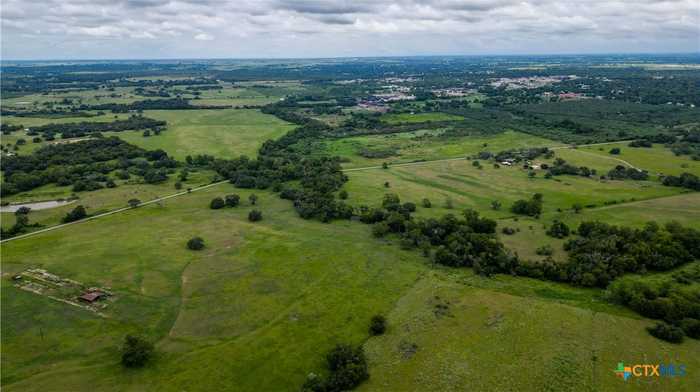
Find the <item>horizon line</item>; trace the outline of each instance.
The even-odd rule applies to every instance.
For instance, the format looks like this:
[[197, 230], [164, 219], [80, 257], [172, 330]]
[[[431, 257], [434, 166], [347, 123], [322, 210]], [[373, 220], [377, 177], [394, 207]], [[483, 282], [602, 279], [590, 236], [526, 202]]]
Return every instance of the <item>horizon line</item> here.
[[400, 55], [369, 55], [347, 56], [326, 56], [298, 57], [179, 57], [157, 58], [47, 58], [25, 59], [0, 59], [0, 63], [15, 62], [51, 62], [64, 61], [87, 62], [110, 61], [184, 61], [229, 60], [322, 60], [345, 59], [370, 59], [393, 58], [417, 58], [440, 57], [562, 57], [585, 56], [604, 56], [617, 55], [640, 56], [669, 55], [690, 55], [700, 57], [700, 51], [678, 52], [589, 52], [567, 53], [540, 53], [518, 54], [495, 53], [491, 54], [422, 54]]

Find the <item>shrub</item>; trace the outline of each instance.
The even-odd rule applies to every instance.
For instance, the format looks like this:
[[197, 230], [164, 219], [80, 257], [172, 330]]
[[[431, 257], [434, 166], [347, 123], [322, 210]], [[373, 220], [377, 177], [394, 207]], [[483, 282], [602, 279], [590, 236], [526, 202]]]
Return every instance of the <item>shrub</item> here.
[[609, 153], [613, 155], [619, 155], [621, 153], [621, 149], [616, 147], [610, 150]]
[[240, 202], [240, 196], [236, 194], [232, 194], [230, 195], [226, 195], [225, 198], [225, 205], [228, 207], [236, 207]]
[[425, 208], [431, 208], [432, 206], [431, 202], [428, 198], [424, 198], [422, 201], [422, 206]]
[[549, 245], [544, 245], [536, 249], [536, 254], [542, 256], [551, 256], [554, 252], [553, 248]]
[[204, 247], [204, 240], [200, 237], [194, 237], [188, 241], [187, 244], [187, 248], [191, 250], [202, 250]]
[[516, 230], [514, 228], [508, 227], [503, 227], [501, 231], [503, 234], [507, 235], [511, 235], [515, 234]]
[[655, 337], [659, 339], [678, 344], [682, 342], [684, 337], [684, 333], [682, 329], [673, 325], [662, 323], [658, 323], [653, 327], [648, 327], [647, 329], [650, 334]]
[[71, 212], [67, 213], [65, 217], [62, 219], [63, 223], [67, 223], [77, 221], [85, 218], [87, 215], [85, 208], [81, 205], [76, 206]]
[[372, 227], [372, 234], [376, 237], [382, 237], [386, 235], [390, 230], [389, 225], [385, 222], [381, 222], [374, 224]]
[[248, 198], [251, 205], [256, 205], [258, 198], [255, 194], [253, 194], [249, 195], [249, 198]]
[[566, 237], [570, 234], [570, 230], [568, 226], [564, 223], [556, 219], [546, 232], [546, 234], [552, 237], [557, 238], [562, 238]]
[[416, 210], [416, 206], [415, 204], [410, 202], [407, 202], [403, 204], [403, 210], [409, 212], [415, 212]]
[[226, 204], [224, 200], [220, 197], [215, 197], [217, 198], [212, 199], [210, 203], [210, 208], [213, 209], [219, 209], [223, 208]]
[[374, 315], [371, 320], [369, 330], [370, 335], [376, 336], [381, 335], [386, 331], [386, 318], [381, 315]]
[[686, 318], [681, 321], [681, 327], [686, 335], [691, 338], [696, 339], [700, 339], [700, 320], [695, 319], [691, 318]]
[[139, 199], [133, 198], [128, 201], [128, 205], [132, 208], [136, 208], [141, 202]]
[[258, 210], [252, 210], [249, 212], [248, 219], [251, 222], [256, 222], [262, 220], [263, 216], [262, 217], [262, 212]]
[[154, 346], [149, 342], [142, 338], [137, 336], [127, 335], [122, 348], [122, 355], [121, 362], [124, 367], [135, 368], [144, 366], [151, 357], [154, 349]]

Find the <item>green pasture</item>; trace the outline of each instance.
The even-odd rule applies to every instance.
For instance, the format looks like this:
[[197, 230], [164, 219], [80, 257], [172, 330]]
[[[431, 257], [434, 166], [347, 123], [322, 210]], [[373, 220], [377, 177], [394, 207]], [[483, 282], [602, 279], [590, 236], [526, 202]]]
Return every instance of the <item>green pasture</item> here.
[[690, 373], [684, 377], [633, 378], [625, 382], [614, 374], [614, 370], [620, 360], [626, 364], [645, 363], [664, 363], [685, 364], [688, 369], [700, 366], [699, 356], [700, 342], [692, 341], [679, 345], [662, 342], [649, 335], [644, 329], [652, 322], [584, 306], [578, 302], [595, 303], [583, 290], [565, 290], [556, 285], [527, 279], [499, 277], [488, 282], [488, 286], [500, 285], [509, 286], [527, 285], [534, 295], [524, 292], [510, 293], [481, 287], [482, 278], [455, 276], [448, 280], [439, 274], [426, 274], [401, 298], [388, 316], [388, 332], [382, 336], [370, 338], [365, 345], [369, 358], [371, 378], [358, 389], [364, 391], [482, 391], [505, 390], [538, 391], [694, 391], [700, 381], [698, 374]]
[[[416, 131], [385, 135], [375, 135], [351, 137], [325, 142], [325, 152], [331, 155], [337, 155], [344, 159], [344, 167], [349, 168], [381, 165], [383, 162], [394, 163], [402, 163], [423, 160], [433, 160], [469, 156], [474, 155], [481, 151], [488, 151], [495, 153], [503, 150], [533, 147], [556, 146], [563, 144], [539, 137], [512, 131], [507, 131], [494, 135], [479, 135], [456, 137], [441, 137], [442, 130], [420, 130]], [[373, 151], [390, 150], [396, 151], [396, 155], [385, 158], [366, 158], [358, 154], [365, 149]]]
[[269, 139], [276, 139], [295, 127], [270, 115], [264, 114], [257, 110], [249, 109], [213, 109], [211, 110], [163, 110], [145, 111], [144, 115], [151, 118], [167, 121], [167, 129], [159, 135], [143, 136], [141, 131], [129, 131], [109, 133], [105, 133], [106, 136], [117, 136], [128, 142], [147, 149], [163, 149], [178, 160], [183, 160], [187, 155], [206, 154], [222, 158], [233, 158], [242, 155], [255, 156], [262, 143]]
[[[696, 175], [700, 175], [700, 161], [694, 161], [688, 156], [677, 156], [669, 149], [660, 144], [654, 144], [652, 148], [637, 148], [628, 146], [629, 142], [621, 142], [606, 145], [596, 146], [578, 147], [577, 149], [557, 150], [555, 153], [565, 159], [585, 159], [584, 155], [588, 155], [591, 161], [604, 162], [610, 162], [616, 164], [625, 164], [615, 159], [623, 160], [636, 167], [649, 171], [651, 175], [658, 176], [659, 174], [672, 175], [679, 175], [684, 172], [692, 173]], [[620, 148], [620, 154], [613, 155], [608, 152], [613, 148]]]
[[[137, 199], [144, 202], [210, 183], [215, 174], [211, 171], [204, 170], [195, 172], [190, 172], [186, 181], [182, 182], [182, 190], [175, 189], [174, 184], [179, 181], [177, 173], [171, 174], [169, 180], [159, 184], [149, 184], [143, 183], [135, 177], [128, 180], [113, 179], [118, 186], [114, 188], [105, 188], [94, 191], [72, 193], [72, 186], [59, 186], [51, 184], [4, 198], [2, 200], [14, 203], [25, 203], [61, 199], [66, 199], [75, 195], [79, 198], [70, 204], [48, 209], [30, 211], [29, 216], [30, 223], [39, 223], [45, 227], [59, 224], [64, 216], [78, 205], [83, 205], [86, 209], [88, 214], [94, 215], [127, 206], [130, 199]], [[15, 214], [10, 212], [1, 212], [2, 228], [8, 228], [15, 224]], [[161, 204], [168, 204], [173, 200], [166, 200]], [[40, 228], [31, 228], [32, 231]]]
[[422, 113], [392, 113], [386, 114], [381, 117], [381, 120], [390, 124], [409, 123], [419, 123], [435, 121], [458, 121], [463, 120], [463, 117], [446, 113], [434, 112], [426, 112]]

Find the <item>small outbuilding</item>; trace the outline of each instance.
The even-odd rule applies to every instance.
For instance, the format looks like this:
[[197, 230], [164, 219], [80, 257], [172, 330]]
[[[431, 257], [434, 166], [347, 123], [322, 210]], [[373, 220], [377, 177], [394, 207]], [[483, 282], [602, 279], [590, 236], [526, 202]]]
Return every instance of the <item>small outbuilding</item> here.
[[105, 293], [98, 291], [91, 291], [93, 292], [88, 292], [83, 294], [79, 297], [78, 298], [83, 301], [90, 303], [93, 303], [105, 297], [106, 295]]

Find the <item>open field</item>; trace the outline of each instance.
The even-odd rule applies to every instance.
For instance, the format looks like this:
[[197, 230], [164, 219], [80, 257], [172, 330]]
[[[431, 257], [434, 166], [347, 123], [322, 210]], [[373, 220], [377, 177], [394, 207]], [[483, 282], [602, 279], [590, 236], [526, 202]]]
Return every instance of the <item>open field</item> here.
[[382, 116], [381, 120], [391, 124], [408, 123], [420, 123], [434, 121], [456, 121], [463, 120], [462, 117], [445, 113], [433, 112], [426, 112], [424, 113], [412, 113], [390, 114], [386, 114]]
[[[289, 208], [289, 203], [259, 191], [259, 208], [266, 214], [263, 221], [253, 225], [244, 218], [250, 209], [246, 202], [236, 209], [210, 210], [207, 204], [212, 197], [234, 191], [230, 185], [181, 197], [177, 203], [141, 208], [100, 220], [84, 223], [26, 240], [3, 244], [2, 253], [5, 274], [11, 274], [36, 266], [80, 281], [109, 286], [119, 297], [103, 320], [13, 288], [8, 277], [2, 281], [3, 305], [3, 385], [8, 390], [55, 390], [97, 388], [101, 390], [146, 389], [177, 390], [208, 387], [214, 389], [224, 388], [234, 380], [240, 390], [296, 390], [309, 371], [318, 371], [323, 353], [336, 341], [362, 341], [368, 319], [376, 312], [388, 312], [405, 287], [409, 287], [423, 268], [421, 257], [388, 244], [367, 248], [365, 241], [370, 239], [369, 227], [346, 221], [330, 225], [301, 220]], [[159, 365], [137, 373], [125, 372], [118, 366], [115, 350], [125, 332], [142, 332], [158, 341]], [[204, 237], [208, 248], [198, 253], [186, 250], [184, 243], [195, 234]], [[347, 250], [340, 256], [335, 250], [342, 245]], [[250, 192], [237, 190], [245, 201]], [[239, 358], [235, 361], [221, 361], [221, 357]], [[61, 378], [61, 386], [54, 383], [57, 376]]]
[[[308, 372], [320, 372], [323, 353], [337, 341], [363, 343], [368, 319], [377, 312], [389, 315], [389, 333], [366, 342], [372, 376], [363, 390], [416, 390], [409, 385], [422, 385], [427, 391], [512, 385], [522, 389], [541, 386], [604, 389], [618, 385], [612, 370], [619, 360], [673, 361], [696, 367], [698, 342], [691, 340], [674, 348], [649, 336], [642, 328], [649, 323], [625, 310], [595, 299], [595, 291], [513, 277], [481, 278], [466, 270], [432, 269], [417, 252], [403, 251], [390, 241], [373, 239], [368, 226], [348, 221], [329, 224], [301, 220], [290, 210], [288, 202], [258, 191], [264, 221], [253, 224], [246, 222], [247, 202], [235, 209], [209, 210], [210, 198], [234, 191], [245, 199], [249, 193], [226, 185], [184, 196], [164, 206], [150, 206], [3, 245], [4, 276], [2, 281], [3, 319], [3, 383], [6, 390], [39, 391], [96, 389], [103, 390], [157, 390], [221, 389], [235, 381], [238, 390], [297, 390]], [[9, 276], [34, 266], [86, 283], [110, 287], [118, 298], [107, 310], [107, 319], [12, 287]], [[157, 341], [158, 361], [140, 372], [124, 371], [117, 363], [117, 346], [124, 333], [140, 332]], [[183, 243], [193, 235], [203, 236], [208, 247], [199, 253], [186, 250]], [[684, 390], [686, 385], [663, 379], [671, 384], [638, 384], [648, 390]], [[448, 302], [447, 313], [435, 313], [435, 304]], [[523, 368], [536, 377], [525, 377]]]
[[[575, 204], [602, 206], [607, 202], [636, 199], [641, 200], [679, 194], [681, 189], [662, 186], [659, 182], [645, 181], [602, 181], [592, 178], [572, 176], [559, 176], [552, 179], [545, 179], [541, 173], [536, 178], [528, 178], [527, 171], [517, 167], [502, 167], [497, 169], [484, 162], [482, 170], [474, 167], [470, 161], [464, 160], [427, 163], [421, 165], [351, 172], [347, 173], [350, 180], [345, 186], [350, 195], [349, 200], [356, 204], [379, 205], [384, 193], [392, 192], [402, 196], [402, 200], [419, 203], [424, 198], [429, 198], [435, 206], [424, 214], [439, 215], [445, 214], [444, 203], [447, 198], [452, 199], [457, 210], [469, 207], [482, 211], [485, 215], [497, 218], [511, 215], [508, 209], [515, 200], [529, 198], [535, 193], [542, 193], [544, 197], [544, 214], [554, 212], [558, 209], [569, 209]], [[491, 203], [498, 199], [504, 207], [498, 211], [491, 210]], [[384, 186], [387, 181], [390, 187]]]
[[[516, 295], [480, 288], [479, 281], [483, 278], [447, 279], [437, 274], [428, 274], [401, 298], [388, 316], [389, 330], [384, 336], [371, 338], [365, 346], [369, 355], [371, 379], [358, 390], [365, 391], [452, 391], [475, 390], [574, 391], [639, 390], [658, 391], [692, 391], [699, 380], [696, 374], [680, 377], [651, 378], [623, 381], [613, 372], [618, 362], [633, 363], [685, 363], [689, 368], [700, 365], [697, 354], [700, 344], [696, 340], [680, 346], [661, 342], [645, 333], [647, 321], [569, 305], [566, 300], [582, 295], [563, 292], [555, 286], [544, 287], [543, 282], [527, 281], [540, 296]], [[437, 308], [437, 304], [447, 305], [447, 309]]]
[[293, 128], [293, 126], [277, 118], [252, 109], [224, 109], [220, 110], [187, 110], [181, 111], [163, 110], [145, 111], [144, 115], [151, 118], [168, 121], [167, 129], [159, 135], [153, 135], [149, 137], [143, 137], [140, 131], [129, 131], [110, 133], [105, 133], [106, 136], [117, 136], [128, 142], [150, 150], [161, 148], [178, 160], [183, 160], [187, 155], [206, 154], [224, 158], [233, 158], [242, 155], [255, 156], [259, 148], [265, 140], [278, 138]]
[[[150, 200], [177, 192], [173, 185], [178, 181], [177, 174], [172, 174], [168, 181], [158, 184], [133, 183], [116, 179], [117, 188], [105, 188], [94, 191], [73, 193], [71, 186], [57, 186], [53, 184], [43, 186], [27, 192], [23, 192], [3, 199], [5, 201], [15, 203], [19, 202], [23, 203], [70, 198], [73, 194], [79, 198], [72, 203], [59, 207], [36, 211], [31, 211], [29, 215], [30, 223], [39, 223], [45, 226], [58, 225], [64, 216], [78, 205], [83, 205], [86, 209], [88, 214], [92, 215], [127, 206], [128, 201], [135, 198], [144, 201]], [[192, 188], [209, 183], [214, 176], [214, 172], [204, 170], [189, 173], [187, 181], [182, 182], [183, 189]], [[8, 228], [15, 224], [15, 214], [10, 212], [0, 213], [3, 228]], [[32, 228], [32, 231], [39, 228]]]
[[[381, 165], [382, 162], [397, 163], [458, 157], [473, 155], [481, 151], [497, 152], [502, 150], [533, 147], [556, 146], [563, 145], [558, 142], [517, 132], [507, 131], [494, 135], [478, 135], [450, 138], [440, 137], [441, 130], [427, 131], [408, 132], [386, 135], [376, 135], [352, 137], [335, 140], [325, 143], [325, 150], [328, 154], [340, 156], [346, 160], [343, 166], [347, 168]], [[373, 150], [389, 150], [396, 151], [395, 155], [385, 158], [367, 158], [358, 154], [364, 149]]]
[[[630, 163], [634, 166], [647, 170], [653, 175], [663, 174], [668, 175], [679, 175], [684, 172], [692, 173], [696, 175], [700, 175], [700, 161], [694, 161], [688, 156], [676, 156], [670, 149], [658, 144], [654, 144], [652, 148], [639, 148], [629, 147], [627, 142], [622, 142], [601, 146], [596, 146], [580, 147], [576, 149], [557, 150], [557, 154], [564, 159], [586, 159], [582, 155], [589, 154], [591, 162], [596, 161], [600, 163], [607, 161], [616, 165], [615, 159], [620, 159]], [[620, 148], [621, 153], [617, 155], [608, 154], [612, 148]]]

